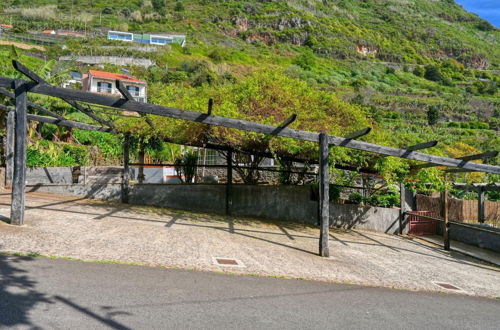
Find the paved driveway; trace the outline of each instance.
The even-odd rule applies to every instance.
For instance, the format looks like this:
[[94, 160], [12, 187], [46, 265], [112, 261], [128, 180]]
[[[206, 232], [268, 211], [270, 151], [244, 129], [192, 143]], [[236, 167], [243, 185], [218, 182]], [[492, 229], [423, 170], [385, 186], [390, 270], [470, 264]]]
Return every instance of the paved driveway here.
[[[330, 239], [331, 258], [322, 258], [317, 256], [319, 232], [317, 228], [282, 222], [266, 222], [176, 211], [158, 208], [129, 206], [39, 193], [28, 193], [27, 200], [26, 226], [15, 227], [0, 221], [0, 251], [28, 253], [92, 260], [108, 260], [178, 268], [276, 276], [417, 290], [455, 292], [438, 286], [434, 282], [446, 282], [462, 290], [456, 292], [479, 296], [500, 297], [500, 270], [455, 252], [450, 253], [431, 245], [401, 237], [365, 231], [332, 231]], [[0, 216], [9, 216], [9, 193], [0, 191]], [[214, 263], [214, 258], [235, 259], [238, 265], [232, 265], [223, 260], [223, 265]]]

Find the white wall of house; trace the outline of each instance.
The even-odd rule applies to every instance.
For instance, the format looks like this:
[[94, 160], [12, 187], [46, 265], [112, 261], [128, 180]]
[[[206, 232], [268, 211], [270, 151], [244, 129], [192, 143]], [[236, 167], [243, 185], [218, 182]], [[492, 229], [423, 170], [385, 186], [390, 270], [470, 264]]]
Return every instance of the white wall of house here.
[[[115, 81], [111, 80], [104, 79], [96, 77], [90, 77], [90, 85], [85, 87], [86, 91], [97, 93], [106, 93], [118, 95], [122, 95], [121, 94], [115, 85]], [[143, 84], [129, 82], [123, 81], [124, 84], [135, 99], [140, 102], [147, 102], [147, 87]]]

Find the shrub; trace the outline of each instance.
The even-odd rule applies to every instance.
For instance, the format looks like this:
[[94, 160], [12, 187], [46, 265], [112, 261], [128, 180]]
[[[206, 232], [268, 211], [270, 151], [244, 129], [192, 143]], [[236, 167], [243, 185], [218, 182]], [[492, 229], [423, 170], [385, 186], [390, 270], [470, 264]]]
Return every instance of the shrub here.
[[185, 81], [188, 79], [186, 72], [182, 71], [167, 71], [164, 75], [161, 80], [164, 83], [174, 83], [178, 82]]
[[422, 77], [424, 76], [425, 71], [422, 67], [418, 66], [416, 66], [413, 71], [413, 74], [417, 76]]
[[114, 12], [113, 8], [109, 7], [105, 7], [102, 12], [102, 14], [108, 15], [112, 15]]
[[432, 107], [431, 105], [427, 111], [427, 120], [429, 125], [435, 125], [438, 121], [440, 115], [439, 112], [439, 107], [434, 105]]
[[430, 65], [425, 67], [424, 77], [428, 80], [439, 82], [443, 80], [443, 76], [438, 66]]
[[178, 0], [176, 3], [175, 7], [174, 8], [175, 11], [180, 12], [185, 10], [184, 6], [182, 2]]
[[177, 175], [182, 182], [187, 183], [193, 183], [196, 172], [197, 167], [196, 167], [198, 160], [198, 155], [196, 151], [192, 151], [184, 153], [181, 157], [176, 159], [174, 163]]

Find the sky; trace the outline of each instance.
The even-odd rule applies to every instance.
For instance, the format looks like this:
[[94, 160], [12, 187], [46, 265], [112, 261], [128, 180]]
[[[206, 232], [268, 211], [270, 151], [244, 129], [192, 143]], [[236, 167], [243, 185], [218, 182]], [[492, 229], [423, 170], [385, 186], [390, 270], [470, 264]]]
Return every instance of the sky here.
[[487, 20], [491, 23], [497, 27], [500, 27], [500, 0], [454, 0], [461, 5], [470, 12], [476, 13], [479, 16]]

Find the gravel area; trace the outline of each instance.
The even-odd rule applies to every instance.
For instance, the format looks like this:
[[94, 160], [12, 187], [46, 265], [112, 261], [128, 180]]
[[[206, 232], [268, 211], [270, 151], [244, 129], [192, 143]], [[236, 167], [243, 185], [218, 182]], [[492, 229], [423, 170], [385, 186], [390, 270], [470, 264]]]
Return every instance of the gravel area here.
[[[500, 297], [500, 269], [455, 252], [447, 252], [435, 246], [408, 238], [366, 231], [331, 231], [330, 250], [332, 257], [324, 258], [317, 256], [319, 230], [315, 228], [297, 224], [199, 214], [160, 208], [132, 206], [40, 193], [28, 193], [25, 225], [21, 227], [12, 226], [0, 220], [0, 251], [39, 254], [50, 256], [137, 263], [155, 266], [177, 267], [191, 269], [287, 277], [360, 284], [414, 290], [453, 292], [479, 296]], [[10, 192], [0, 190], [0, 216], [5, 221], [10, 213]], [[237, 259], [244, 267], [215, 265], [215, 257]], [[433, 282], [446, 282], [463, 290], [457, 291], [445, 290]]]

